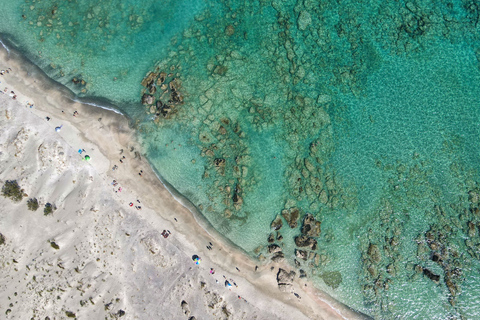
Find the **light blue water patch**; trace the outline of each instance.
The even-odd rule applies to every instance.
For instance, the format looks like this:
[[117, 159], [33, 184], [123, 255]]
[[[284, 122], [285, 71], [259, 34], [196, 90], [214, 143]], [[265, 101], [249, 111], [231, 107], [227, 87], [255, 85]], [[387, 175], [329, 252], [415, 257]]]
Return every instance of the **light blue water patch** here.
[[[346, 135], [337, 144], [336, 163], [341, 173], [350, 179], [354, 179], [357, 185], [362, 187], [363, 192], [360, 197], [367, 208], [384, 184], [376, 164], [392, 159], [402, 162], [409, 162], [416, 154], [430, 157], [435, 163], [435, 169], [432, 173], [432, 178], [448, 197], [452, 186], [446, 174], [450, 169], [452, 153], [462, 152], [462, 158], [474, 168], [480, 159], [480, 146], [478, 142], [480, 135], [480, 117], [477, 111], [480, 106], [478, 95], [480, 91], [480, 75], [477, 68], [478, 62], [471, 48], [447, 45], [433, 49], [408, 59], [399, 57], [389, 58], [384, 61], [380, 70], [369, 75], [365, 96], [359, 99], [347, 96], [343, 98], [349, 105], [348, 124], [338, 123], [339, 128], [349, 126], [345, 129]], [[447, 146], [452, 143], [461, 145], [452, 150]]]
[[28, 1], [9, 1], [8, 7], [0, 13], [0, 33], [7, 33], [7, 37], [26, 53], [29, 58], [45, 70], [56, 80], [67, 86], [80, 96], [102, 97], [128, 108], [125, 102], [135, 102], [140, 90], [139, 79], [143, 78], [149, 67], [163, 54], [175, 35], [187, 27], [204, 5], [204, 1], [142, 1], [141, 5], [136, 1], [64, 1], [60, 2], [48, 1]]
[[[452, 174], [452, 165], [457, 165], [460, 159], [464, 166], [474, 169], [472, 179], [478, 178], [479, 144], [479, 111], [480, 76], [475, 55], [469, 47], [445, 45], [409, 58], [397, 57], [385, 59], [380, 69], [369, 76], [365, 94], [359, 98], [344, 96], [342, 101], [347, 101], [349, 112], [344, 121], [335, 124], [338, 131], [346, 134], [338, 137], [334, 159], [340, 175], [345, 179], [352, 179], [358, 187], [359, 204], [355, 220], [350, 214], [340, 219], [360, 237], [371, 229], [370, 243], [381, 243], [384, 229], [375, 223], [379, 216], [375, 209], [378, 205], [378, 199], [384, 198], [392, 203], [402, 227], [400, 240], [403, 244], [401, 252], [402, 265], [407, 270], [417, 263], [417, 245], [414, 240], [433, 224], [438, 223], [439, 215], [429, 216], [426, 212], [443, 203], [459, 203], [459, 198], [464, 192], [463, 186], [458, 184], [458, 177]], [[391, 285], [389, 291], [384, 293], [390, 301], [396, 301], [392, 307], [384, 307], [394, 313], [402, 313], [409, 318], [425, 318], [446, 319], [453, 313], [448, 296], [445, 292], [426, 278], [410, 279], [413, 275], [397, 270], [396, 281], [400, 281], [403, 285]], [[434, 262], [424, 265], [437, 275], [444, 271]], [[470, 297], [479, 295], [480, 291], [473, 288], [464, 294], [466, 299], [473, 302]], [[346, 265], [351, 256], [341, 256], [339, 265]], [[378, 314], [373, 310], [358, 308], [368, 314]]]

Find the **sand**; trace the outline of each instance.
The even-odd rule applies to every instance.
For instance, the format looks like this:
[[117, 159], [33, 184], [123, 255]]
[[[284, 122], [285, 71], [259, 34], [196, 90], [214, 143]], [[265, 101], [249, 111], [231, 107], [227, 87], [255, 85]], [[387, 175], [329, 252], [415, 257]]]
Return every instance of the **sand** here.
[[[66, 89], [56, 85], [34, 66], [11, 50], [1, 48], [0, 53], [0, 69], [9, 71], [0, 76], [0, 128], [0, 185], [9, 180], [16, 180], [28, 196], [19, 202], [0, 196], [0, 232], [6, 239], [0, 250], [0, 319], [35, 319], [75, 317], [79, 319], [100, 319], [111, 318], [134, 319], [350, 319], [364, 318], [313, 288], [307, 280], [296, 277], [286, 292], [280, 291], [277, 284], [277, 274], [280, 268], [290, 271], [289, 265], [271, 263], [261, 265], [227, 242], [199, 216], [180, 203], [159, 180], [146, 160], [126, 117], [112, 111], [72, 101], [73, 95]], [[41, 207], [36, 211], [28, 211], [27, 198], [37, 198]], [[54, 204], [57, 209], [50, 215], [44, 215], [43, 209], [46, 203]], [[202, 259], [197, 266], [191, 258], [196, 254]], [[161, 236], [164, 229], [169, 231], [168, 238]], [[225, 286], [225, 280], [233, 285], [229, 288]], [[206, 249], [210, 242], [213, 249]]]

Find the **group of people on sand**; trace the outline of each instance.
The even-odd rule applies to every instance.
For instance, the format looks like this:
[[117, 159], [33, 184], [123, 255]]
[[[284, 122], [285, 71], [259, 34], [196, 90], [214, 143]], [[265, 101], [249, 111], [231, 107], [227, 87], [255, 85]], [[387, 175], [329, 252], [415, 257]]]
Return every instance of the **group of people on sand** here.
[[[6, 73], [10, 73], [11, 69], [12, 68], [9, 68], [5, 70], [0, 70], [0, 75], [2, 75], [2, 76]], [[17, 96], [14, 91], [11, 91], [10, 93], [10, 97], [11, 96], [13, 100], [16, 100]], [[5, 87], [5, 88], [2, 93], [5, 94], [8, 92], [8, 88]]]

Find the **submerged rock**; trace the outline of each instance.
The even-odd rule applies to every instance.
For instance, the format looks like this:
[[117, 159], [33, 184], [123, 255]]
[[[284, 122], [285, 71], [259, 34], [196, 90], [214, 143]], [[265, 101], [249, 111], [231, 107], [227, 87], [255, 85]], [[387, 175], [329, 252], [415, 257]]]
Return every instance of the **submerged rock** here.
[[156, 87], [153, 82], [149, 87], [149, 93], [152, 95], [156, 93]]
[[157, 81], [157, 85], [162, 85], [165, 80], [167, 76], [167, 75], [165, 72], [161, 72], [158, 77], [156, 83]]
[[283, 225], [283, 223], [281, 218], [278, 214], [271, 224], [271, 228], [275, 230], [280, 230]]
[[277, 252], [272, 256], [271, 260], [274, 262], [282, 262], [284, 260], [284, 256], [283, 252], [279, 251]]
[[160, 110], [160, 112], [164, 118], [167, 118], [169, 114], [170, 114], [172, 110], [170, 106], [166, 105], [163, 105]]
[[225, 33], [227, 36], [231, 36], [235, 33], [235, 29], [233, 25], [229, 25], [228, 26], [227, 25], [225, 29]]
[[155, 98], [151, 95], [148, 94], [144, 94], [142, 97], [142, 104], [147, 104], [149, 105], [154, 103], [155, 102]]
[[270, 253], [274, 253], [278, 252], [282, 250], [277, 244], [272, 244], [268, 246], [268, 252]]
[[155, 106], [158, 111], [160, 111], [163, 106], [163, 105], [162, 101], [158, 100], [157, 99]]
[[298, 208], [291, 208], [288, 210], [284, 210], [282, 211], [282, 215], [287, 222], [290, 227], [292, 228], [296, 228], [298, 224], [298, 222], [297, 222], [300, 215], [300, 212]]
[[329, 272], [325, 272], [319, 276], [324, 280], [324, 281], [326, 285], [330, 286], [333, 289], [335, 289], [339, 287], [339, 286], [342, 282], [342, 276], [340, 272], [336, 271], [331, 271]]
[[304, 30], [310, 25], [312, 21], [310, 13], [309, 13], [306, 11], [301, 11], [298, 18], [297, 23], [298, 25], [298, 29], [303, 31]]
[[380, 251], [377, 245], [371, 244], [370, 245], [368, 249], [368, 254], [372, 260], [373, 261], [376, 263], [379, 263], [381, 259]]
[[305, 261], [307, 260], [307, 252], [303, 250], [295, 249], [295, 253], [296, 257], [300, 258]]
[[438, 282], [440, 278], [440, 276], [435, 274], [428, 269], [427, 268], [423, 268], [423, 274], [435, 282]]
[[317, 242], [316, 240], [305, 235], [302, 235], [295, 237], [295, 243], [297, 246], [298, 247], [309, 247], [313, 250], [317, 249], [316, 248]]
[[273, 233], [271, 233], [268, 238], [267, 240], [269, 243], [273, 243], [275, 241], [275, 237], [274, 237]]
[[147, 87], [151, 85], [154, 81], [158, 74], [153, 72], [149, 72], [147, 76], [142, 80], [141, 85], [145, 87]]
[[305, 216], [301, 230], [302, 234], [304, 234], [310, 237], [318, 237], [320, 234], [321, 230], [320, 225], [321, 227], [321, 222], [315, 220], [315, 219], [312, 214], [308, 214]]
[[307, 276], [306, 272], [302, 269], [299, 270], [300, 273], [299, 278], [306, 278]]
[[224, 167], [226, 163], [226, 160], [222, 158], [218, 158], [214, 159], [214, 165], [218, 167]]

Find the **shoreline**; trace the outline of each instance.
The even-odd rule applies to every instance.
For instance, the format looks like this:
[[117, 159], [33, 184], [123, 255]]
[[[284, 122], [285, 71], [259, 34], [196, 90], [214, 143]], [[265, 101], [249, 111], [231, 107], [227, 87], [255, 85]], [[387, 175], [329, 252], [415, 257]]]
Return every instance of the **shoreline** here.
[[[294, 269], [285, 263], [270, 263], [266, 265], [259, 265], [217, 232], [200, 213], [196, 212], [194, 206], [191, 207], [183, 196], [170, 191], [168, 181], [166, 185], [151, 167], [146, 159], [138, 159], [136, 155], [128, 150], [137, 150], [142, 154], [134, 131], [129, 125], [129, 119], [120, 112], [91, 103], [86, 103], [79, 100], [70, 92], [70, 98], [66, 87], [63, 91], [51, 84], [55, 82], [20, 55], [13, 49], [7, 47], [2, 43], [5, 48], [0, 48], [0, 68], [12, 67], [12, 72], [0, 78], [2, 88], [7, 87], [18, 95], [17, 102], [33, 101], [34, 105], [30, 111], [40, 117], [52, 113], [52, 123], [61, 123], [65, 128], [59, 133], [65, 141], [83, 141], [93, 147], [89, 154], [92, 158], [91, 165], [100, 175], [107, 179], [113, 179], [121, 173], [122, 185], [125, 189], [142, 195], [143, 209], [141, 213], [149, 215], [148, 219], [155, 221], [159, 217], [169, 222], [179, 244], [184, 244], [182, 249], [187, 255], [198, 254], [206, 262], [215, 265], [217, 269], [233, 277], [243, 279], [241, 285], [247, 292], [241, 296], [256, 296], [256, 307], [267, 308], [272, 304], [272, 299], [289, 310], [297, 309], [310, 319], [359, 319], [366, 318], [308, 285], [310, 283], [296, 278], [293, 283], [292, 293], [282, 293], [277, 289], [276, 277], [279, 267], [289, 271]], [[116, 158], [121, 158], [119, 149], [127, 150], [123, 155], [128, 156], [125, 164], [118, 164]], [[213, 242], [215, 250], [206, 250], [204, 245]], [[110, 170], [114, 165], [118, 165], [120, 170], [114, 171]], [[124, 199], [119, 199], [120, 203], [126, 206], [128, 202]], [[73, 111], [78, 111], [80, 116], [72, 117]], [[295, 298], [293, 292], [298, 293], [303, 299]], [[142, 177], [138, 177], [139, 170], [143, 171]], [[257, 264], [259, 271], [254, 271]], [[272, 272], [269, 267], [275, 267]]]

